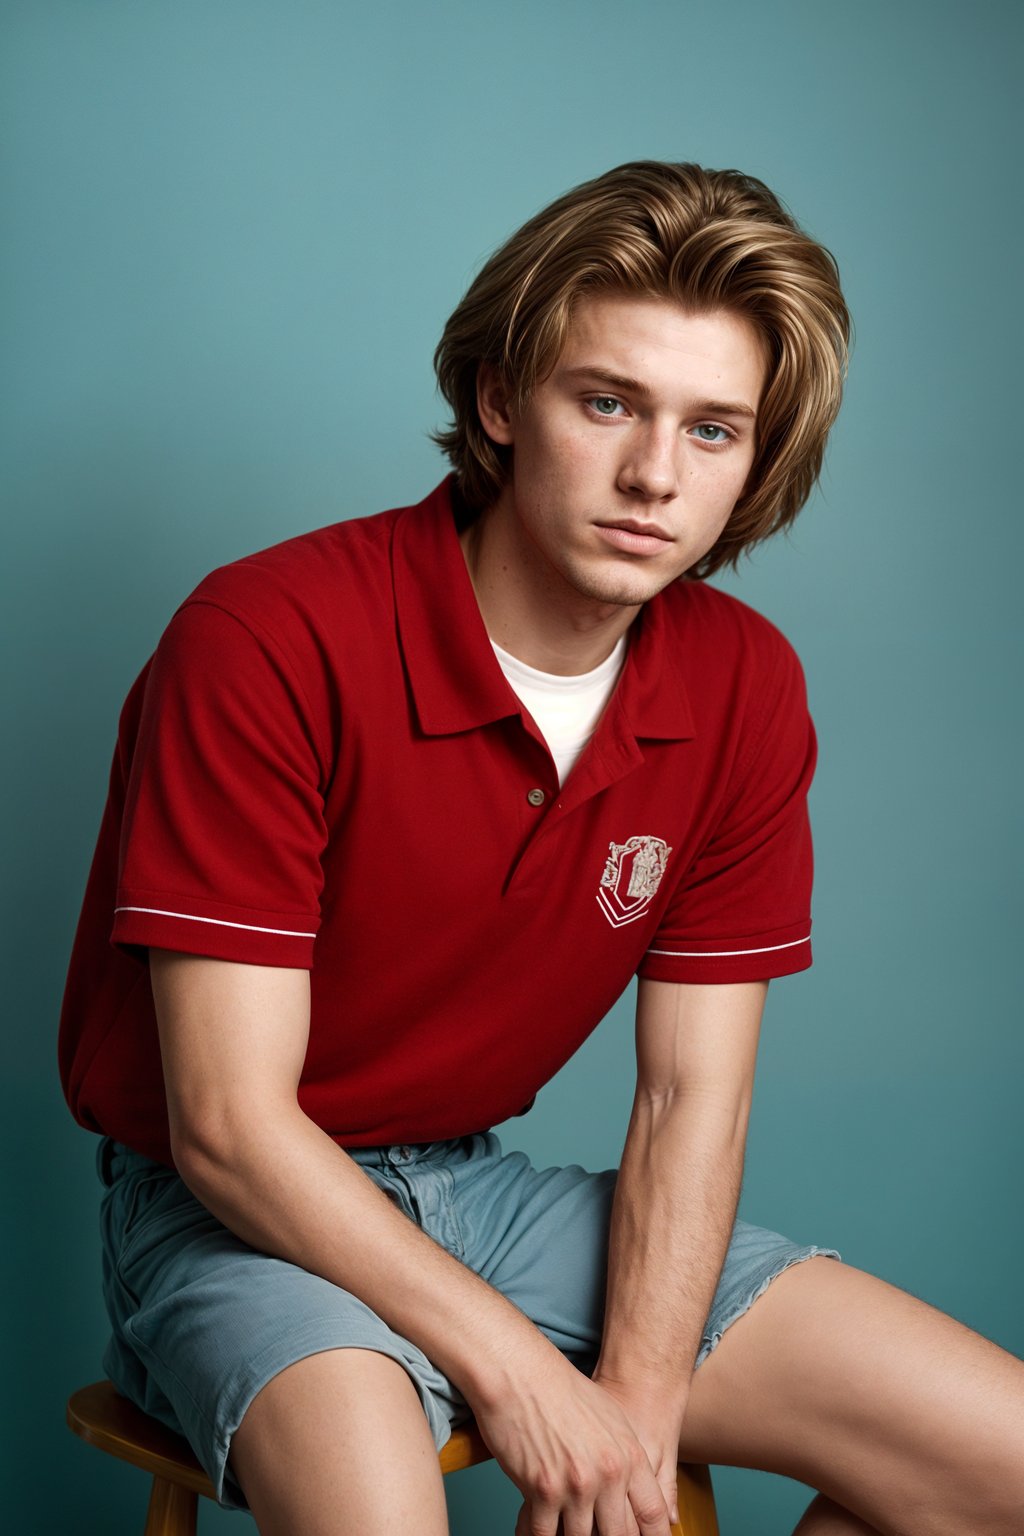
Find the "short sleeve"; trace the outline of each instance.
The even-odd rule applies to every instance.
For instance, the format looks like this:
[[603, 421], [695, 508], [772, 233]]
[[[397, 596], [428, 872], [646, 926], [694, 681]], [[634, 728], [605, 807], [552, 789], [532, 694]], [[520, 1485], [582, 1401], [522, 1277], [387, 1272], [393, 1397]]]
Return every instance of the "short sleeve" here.
[[231, 613], [204, 600], [192, 600], [176, 612], [150, 665], [130, 763], [122, 828], [112, 942], [120, 947], [152, 946], [242, 962], [300, 968], [311, 967], [322, 883], [320, 857], [327, 838], [321, 790], [326, 774], [305, 693], [284, 657]]
[[810, 909], [813, 866], [807, 795], [816, 760], [816, 739], [807, 707], [804, 677], [795, 652], [777, 631], [772, 630], [772, 663], [752, 691], [750, 717], [722, 809], [712, 833], [676, 888], [656, 935], [637, 972], [641, 977], [674, 982], [734, 982], [769, 979], [805, 969], [811, 964]]

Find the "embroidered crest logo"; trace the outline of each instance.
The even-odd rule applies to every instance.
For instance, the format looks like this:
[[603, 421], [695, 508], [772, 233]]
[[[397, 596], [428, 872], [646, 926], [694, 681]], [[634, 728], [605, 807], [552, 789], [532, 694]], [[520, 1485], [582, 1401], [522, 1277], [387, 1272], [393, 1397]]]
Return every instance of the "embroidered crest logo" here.
[[609, 843], [609, 854], [599, 886], [597, 898], [609, 922], [616, 928], [637, 920], [647, 911], [663, 877], [671, 848], [660, 838], [644, 835], [631, 837], [623, 844]]

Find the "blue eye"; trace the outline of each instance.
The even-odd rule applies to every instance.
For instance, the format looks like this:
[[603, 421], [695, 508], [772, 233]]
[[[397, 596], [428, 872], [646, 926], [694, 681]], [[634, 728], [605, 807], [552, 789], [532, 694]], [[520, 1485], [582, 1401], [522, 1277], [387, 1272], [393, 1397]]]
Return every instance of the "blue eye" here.
[[711, 443], [719, 443], [729, 440], [729, 435], [725, 428], [709, 423], [702, 423], [694, 429], [695, 434], [700, 441]]
[[618, 410], [620, 403], [615, 397], [605, 396], [591, 397], [589, 403], [597, 414], [611, 416]]

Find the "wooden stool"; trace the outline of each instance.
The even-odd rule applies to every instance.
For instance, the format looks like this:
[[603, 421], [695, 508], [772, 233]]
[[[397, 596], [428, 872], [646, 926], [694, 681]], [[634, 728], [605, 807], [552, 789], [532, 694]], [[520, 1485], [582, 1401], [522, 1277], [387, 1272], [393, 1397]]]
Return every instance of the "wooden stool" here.
[[[186, 1443], [119, 1394], [110, 1381], [101, 1381], [74, 1392], [67, 1405], [67, 1424], [76, 1434], [97, 1448], [152, 1474], [152, 1487], [144, 1536], [196, 1536], [197, 1496], [215, 1499], [214, 1489]], [[679, 1536], [720, 1536], [708, 1467], [681, 1465], [678, 1470], [678, 1491], [681, 1525], [672, 1529]], [[446, 1474], [489, 1460], [491, 1455], [474, 1423], [457, 1428], [439, 1455], [441, 1471]]]

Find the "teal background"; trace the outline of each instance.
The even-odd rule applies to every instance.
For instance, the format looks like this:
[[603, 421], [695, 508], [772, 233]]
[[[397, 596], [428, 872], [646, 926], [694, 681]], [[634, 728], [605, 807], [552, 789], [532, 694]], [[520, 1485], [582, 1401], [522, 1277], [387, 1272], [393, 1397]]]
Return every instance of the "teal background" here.
[[[728, 7], [622, 0], [350, 4], [311, 0], [28, 1], [0, 11], [4, 576], [7, 852], [5, 1106], [6, 1529], [13, 1533], [141, 1531], [145, 1479], [87, 1450], [61, 1426], [65, 1394], [101, 1373], [93, 1139], [73, 1126], [58, 1093], [53, 1046], [64, 971], [101, 809], [119, 704], [175, 606], [210, 567], [314, 526], [419, 498], [443, 472], [426, 433], [441, 420], [429, 359], [445, 318], [486, 253], [541, 204], [574, 183], [632, 157], [690, 158], [763, 176], [838, 257], [858, 331], [847, 402], [821, 488], [790, 538], [766, 549], [725, 583], [780, 624], [803, 656], [822, 749], [813, 802], [818, 862], [815, 969], [771, 988], [741, 1209], [746, 1218], [828, 1245], [1023, 1354], [1020, 1087], [1024, 1058], [1017, 985], [1020, 876], [1019, 370], [1017, 121], [1010, 103], [1023, 14], [1016, 4], [733, 0]], [[631, 1035], [628, 997], [507, 1139], [543, 1160], [616, 1162], [630, 1102]], [[723, 1536], [788, 1533], [810, 1495], [800, 1485], [746, 1470], [716, 1472]], [[449, 1485], [455, 1536], [512, 1532], [515, 1493], [491, 1467]], [[240, 1518], [206, 1507], [201, 1531], [244, 1530]]]

